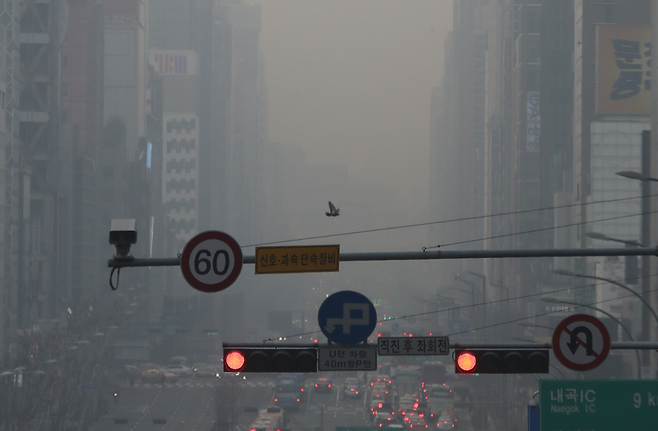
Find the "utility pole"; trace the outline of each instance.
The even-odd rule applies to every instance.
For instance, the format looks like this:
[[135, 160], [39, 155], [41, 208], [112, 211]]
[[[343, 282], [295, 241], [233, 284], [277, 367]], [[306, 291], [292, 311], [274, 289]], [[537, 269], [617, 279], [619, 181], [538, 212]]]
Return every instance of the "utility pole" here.
[[[642, 196], [641, 205], [641, 242], [646, 245], [650, 245], [651, 237], [650, 227], [651, 219], [650, 198], [651, 186], [649, 181], [641, 181], [641, 192]], [[642, 174], [646, 177], [651, 177], [651, 132], [645, 129], [642, 133]], [[649, 256], [642, 256], [642, 266], [641, 270], [642, 278], [642, 296], [645, 303], [650, 303], [651, 299], [650, 292], [651, 287], [650, 268], [650, 261]], [[645, 309], [642, 313], [642, 340], [650, 341], [650, 336], [649, 315]], [[650, 366], [650, 356], [648, 351], [642, 352], [642, 366], [643, 370]]]

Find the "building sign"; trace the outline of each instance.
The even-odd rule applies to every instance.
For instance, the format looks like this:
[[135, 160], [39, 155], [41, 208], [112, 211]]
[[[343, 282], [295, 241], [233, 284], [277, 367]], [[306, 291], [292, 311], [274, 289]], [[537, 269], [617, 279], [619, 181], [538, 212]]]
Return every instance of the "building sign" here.
[[605, 115], [626, 114], [649, 115], [651, 111], [651, 28], [640, 26], [627, 27], [608, 25], [599, 25], [597, 29], [597, 114]]
[[149, 65], [153, 67], [156, 73], [168, 75], [195, 75], [197, 72], [197, 55], [195, 51], [189, 50], [150, 50], [148, 54]]
[[526, 149], [531, 152], [535, 152], [539, 151], [540, 127], [540, 114], [539, 110], [540, 96], [540, 92], [527, 92], [527, 103], [526, 132], [527, 136], [526, 143]]
[[281, 273], [308, 272], [331, 272], [339, 270], [339, 259], [340, 249], [339, 245], [326, 245], [322, 246], [259, 247], [256, 248], [255, 263], [255, 274]]

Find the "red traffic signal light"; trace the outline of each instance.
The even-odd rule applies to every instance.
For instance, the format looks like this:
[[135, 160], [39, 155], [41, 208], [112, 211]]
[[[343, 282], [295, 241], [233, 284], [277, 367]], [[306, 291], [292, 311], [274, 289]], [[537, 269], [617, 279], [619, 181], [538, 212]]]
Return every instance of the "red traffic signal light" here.
[[455, 362], [457, 367], [460, 371], [468, 373], [473, 372], [477, 364], [477, 359], [475, 355], [469, 352], [462, 352], [456, 356]]
[[245, 358], [242, 352], [238, 351], [230, 351], [225, 357], [224, 362], [225, 366], [225, 370], [233, 372], [237, 372], [241, 371], [245, 364]]
[[223, 344], [224, 371], [229, 372], [262, 372], [266, 373], [270, 372], [274, 373], [297, 372], [304, 373], [313, 372], [317, 372], [317, 346], [299, 346], [255, 347]]
[[549, 355], [547, 349], [503, 349], [491, 350], [470, 349], [455, 351], [455, 374], [523, 374], [530, 373], [535, 374], [548, 373], [549, 363]]

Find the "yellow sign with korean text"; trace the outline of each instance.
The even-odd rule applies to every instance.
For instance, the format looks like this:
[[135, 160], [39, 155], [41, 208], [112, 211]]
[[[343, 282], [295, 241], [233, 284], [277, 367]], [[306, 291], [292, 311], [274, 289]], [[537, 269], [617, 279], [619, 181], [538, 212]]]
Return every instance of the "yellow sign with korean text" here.
[[596, 91], [597, 107], [597, 115], [649, 115], [651, 111], [651, 27], [645, 26], [630, 26], [598, 25], [597, 30], [597, 87]]
[[255, 274], [283, 273], [316, 272], [332, 272], [339, 271], [339, 263], [340, 245], [324, 245], [322, 246], [297, 246], [275, 247], [257, 247], [255, 255]]

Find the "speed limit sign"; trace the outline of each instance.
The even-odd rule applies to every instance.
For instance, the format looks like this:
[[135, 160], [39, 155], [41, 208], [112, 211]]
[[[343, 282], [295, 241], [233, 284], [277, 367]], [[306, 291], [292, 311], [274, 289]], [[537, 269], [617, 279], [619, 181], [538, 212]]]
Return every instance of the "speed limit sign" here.
[[228, 234], [217, 231], [206, 231], [195, 236], [184, 247], [180, 262], [181, 270], [186, 281], [197, 290], [210, 293], [217, 292], [225, 289], [235, 282], [241, 271], [243, 264], [243, 257], [239, 244]]

